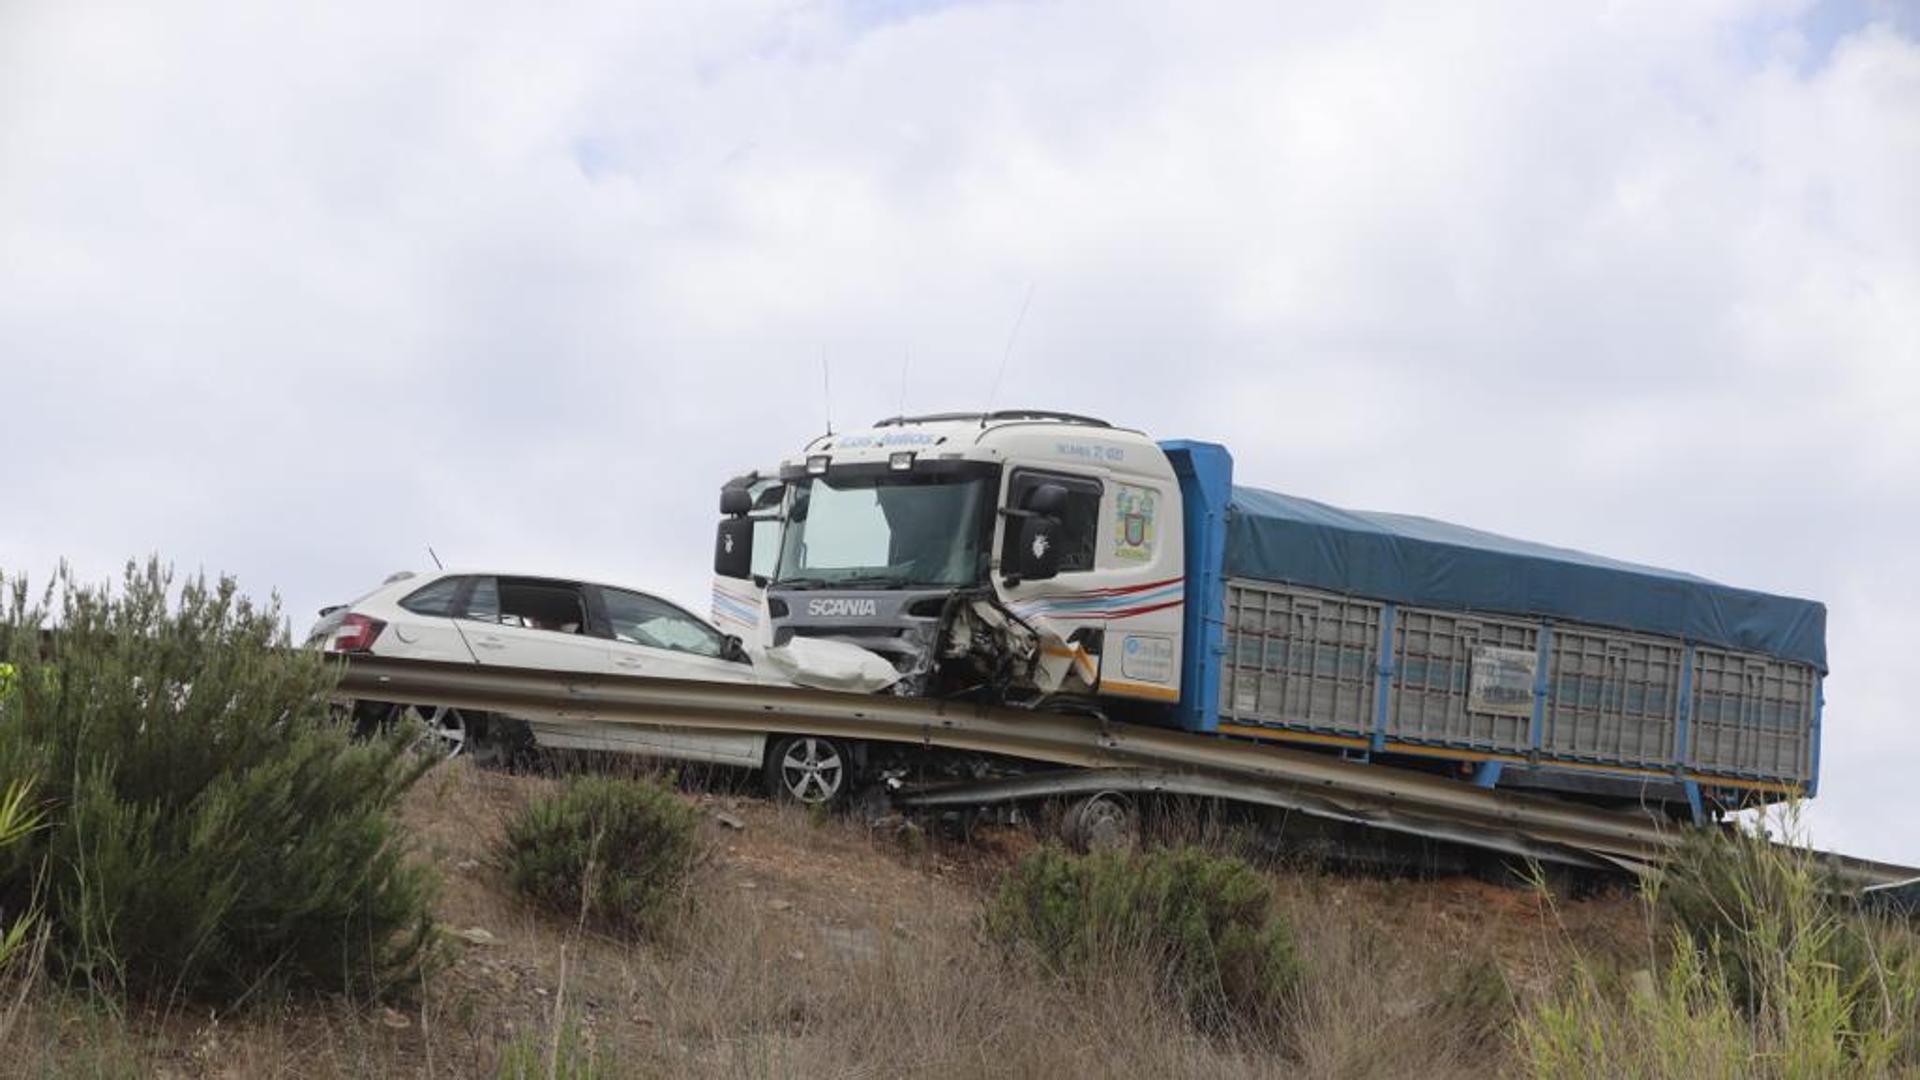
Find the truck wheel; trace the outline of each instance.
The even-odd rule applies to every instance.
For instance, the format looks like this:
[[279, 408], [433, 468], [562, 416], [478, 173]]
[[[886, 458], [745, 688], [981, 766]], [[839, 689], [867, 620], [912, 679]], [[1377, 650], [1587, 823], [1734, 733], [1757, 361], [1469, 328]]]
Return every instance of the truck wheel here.
[[849, 748], [843, 741], [815, 736], [791, 736], [775, 739], [767, 756], [764, 778], [769, 792], [776, 799], [810, 805], [829, 806], [841, 801], [850, 786], [852, 759]]
[[1068, 809], [1062, 821], [1062, 834], [1069, 846], [1082, 853], [1109, 850], [1129, 850], [1137, 844], [1139, 836], [1138, 816], [1128, 799], [1115, 793], [1103, 792], [1076, 801]]

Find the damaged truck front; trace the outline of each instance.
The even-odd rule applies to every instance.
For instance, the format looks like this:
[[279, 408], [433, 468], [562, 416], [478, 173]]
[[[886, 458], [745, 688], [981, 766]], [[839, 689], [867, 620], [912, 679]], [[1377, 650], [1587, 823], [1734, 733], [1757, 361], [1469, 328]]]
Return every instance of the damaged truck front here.
[[[1068, 415], [1024, 413], [886, 420], [870, 431], [820, 438], [771, 477], [749, 476], [725, 488], [716, 557], [716, 608], [745, 614], [744, 637], [776, 650], [807, 637], [853, 643], [889, 660], [898, 676], [892, 692], [918, 697], [962, 697], [1002, 704], [1084, 707], [1098, 698], [1163, 702], [1177, 699], [1182, 555], [1178, 525], [1178, 483], [1163, 452], [1144, 436]], [[1102, 662], [1114, 626], [1119, 625], [1134, 675]], [[1173, 512], [1171, 534], [1162, 536], [1162, 507]], [[769, 567], [764, 550], [770, 541], [779, 547]], [[1075, 585], [1069, 594], [1056, 587], [1064, 575]], [[1103, 511], [1117, 517], [1111, 529], [1102, 529]], [[754, 513], [777, 501], [779, 514]], [[784, 528], [764, 527], [775, 516]]]

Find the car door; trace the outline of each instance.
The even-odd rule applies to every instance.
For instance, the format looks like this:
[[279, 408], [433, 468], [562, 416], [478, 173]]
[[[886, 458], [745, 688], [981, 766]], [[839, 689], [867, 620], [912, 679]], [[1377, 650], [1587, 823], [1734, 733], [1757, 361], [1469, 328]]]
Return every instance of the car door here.
[[606, 642], [589, 634], [588, 607], [584, 588], [580, 583], [538, 578], [478, 576], [464, 599], [459, 625], [477, 661], [481, 664], [583, 672], [606, 671]]
[[639, 592], [598, 585], [597, 590], [600, 612], [609, 636], [606, 645], [607, 670], [617, 673], [736, 682], [755, 681], [752, 665], [722, 658], [726, 639], [710, 625], [667, 601]]
[[[733, 682], [756, 681], [752, 664], [722, 659], [725, 637], [697, 617], [659, 598], [628, 590], [595, 586], [599, 632], [607, 633], [607, 668], [614, 673]], [[757, 767], [764, 752], [764, 736], [758, 733], [706, 731], [667, 727], [643, 738], [666, 755], [680, 759]]]

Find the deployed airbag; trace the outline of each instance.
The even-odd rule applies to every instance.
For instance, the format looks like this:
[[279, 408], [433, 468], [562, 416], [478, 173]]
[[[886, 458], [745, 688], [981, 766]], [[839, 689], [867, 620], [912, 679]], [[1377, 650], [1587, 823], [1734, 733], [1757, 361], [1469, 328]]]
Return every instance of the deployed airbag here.
[[797, 685], [818, 689], [870, 693], [884, 690], [900, 679], [900, 674], [888, 660], [873, 652], [850, 643], [818, 638], [796, 636], [786, 644], [766, 649], [764, 656], [771, 666]]

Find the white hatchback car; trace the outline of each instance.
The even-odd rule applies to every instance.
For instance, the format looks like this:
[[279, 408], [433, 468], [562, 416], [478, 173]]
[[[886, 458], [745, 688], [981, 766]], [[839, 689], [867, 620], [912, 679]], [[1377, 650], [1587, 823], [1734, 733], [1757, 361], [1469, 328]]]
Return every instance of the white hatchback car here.
[[[664, 599], [633, 589], [547, 577], [465, 571], [438, 571], [427, 575], [395, 574], [377, 589], [347, 605], [326, 608], [308, 636], [307, 646], [334, 652], [558, 670], [791, 685], [781, 674], [755, 666], [739, 641]], [[829, 804], [846, 792], [852, 777], [853, 748], [834, 739], [622, 726], [617, 745], [590, 733], [544, 723], [536, 729], [517, 721], [445, 707], [361, 701], [354, 712], [365, 723], [379, 723], [413, 712], [451, 753], [469, 752], [477, 758], [499, 757], [529, 736], [542, 747], [618, 751], [761, 770], [772, 793], [805, 802]]]

